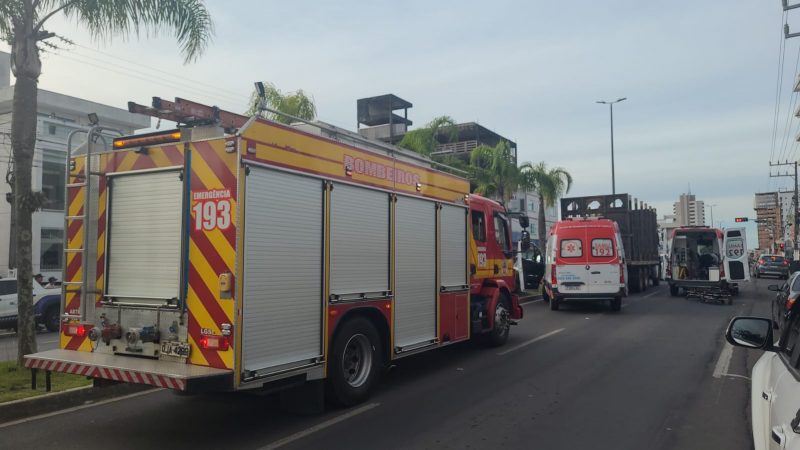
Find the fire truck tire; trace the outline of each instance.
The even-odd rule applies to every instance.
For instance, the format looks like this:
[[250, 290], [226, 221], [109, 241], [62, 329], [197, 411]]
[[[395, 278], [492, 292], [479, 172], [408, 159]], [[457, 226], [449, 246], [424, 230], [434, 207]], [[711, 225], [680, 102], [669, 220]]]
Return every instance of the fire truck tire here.
[[501, 346], [506, 343], [510, 333], [510, 317], [511, 313], [509, 300], [507, 299], [506, 295], [502, 295], [495, 307], [494, 316], [494, 328], [489, 332], [488, 339], [489, 345], [493, 347]]
[[560, 306], [560, 301], [557, 297], [553, 296], [555, 297], [550, 298], [550, 309], [553, 311], [558, 311]]
[[331, 349], [327, 394], [330, 401], [341, 406], [351, 406], [362, 402], [368, 399], [372, 389], [376, 384], [380, 373], [382, 349], [379, 335], [374, 325], [366, 317], [355, 317], [341, 325], [334, 338]]
[[620, 296], [616, 296], [610, 303], [610, 307], [611, 311], [620, 311], [621, 309], [622, 298]]
[[674, 297], [677, 296], [678, 296], [679, 290], [679, 288], [678, 287], [674, 285], [670, 285], [670, 295]]
[[43, 322], [47, 330], [52, 332], [59, 331], [59, 305], [53, 305], [47, 309], [45, 313], [43, 318]]

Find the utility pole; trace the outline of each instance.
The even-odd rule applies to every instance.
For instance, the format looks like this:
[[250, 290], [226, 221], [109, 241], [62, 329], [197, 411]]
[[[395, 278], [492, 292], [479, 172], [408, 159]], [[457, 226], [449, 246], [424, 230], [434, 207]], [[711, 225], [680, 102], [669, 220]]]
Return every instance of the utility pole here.
[[794, 170], [793, 175], [788, 172], [775, 174], [770, 173], [770, 177], [789, 177], [793, 178], [794, 191], [793, 200], [793, 213], [792, 215], [794, 220], [793, 233], [793, 249], [798, 249], [798, 245], [797, 241], [798, 237], [798, 228], [797, 224], [798, 206], [798, 162], [796, 161], [791, 162], [787, 161], [775, 163], [770, 162], [770, 167], [793, 166]]
[[719, 206], [716, 204], [709, 204], [711, 217], [711, 228], [714, 228], [714, 221], [713, 210], [714, 206]]

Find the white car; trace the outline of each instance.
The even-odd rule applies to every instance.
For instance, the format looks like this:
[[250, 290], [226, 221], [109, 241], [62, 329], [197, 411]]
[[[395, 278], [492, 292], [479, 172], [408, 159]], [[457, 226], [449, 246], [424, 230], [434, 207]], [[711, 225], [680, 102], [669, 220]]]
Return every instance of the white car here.
[[732, 320], [726, 332], [726, 338], [732, 345], [766, 350], [764, 354], [757, 362], [752, 370], [751, 403], [754, 444], [756, 450], [776, 450], [781, 449], [800, 450], [800, 304], [796, 309], [793, 301], [785, 313], [787, 317], [778, 333], [778, 342], [773, 341], [773, 323], [772, 319], [749, 317], [737, 317]]
[[[17, 278], [4, 278], [0, 280], [0, 329], [5, 328], [15, 328], [18, 314], [17, 285]], [[49, 295], [59, 293], [60, 289], [47, 289], [43, 287], [38, 283], [34, 281], [33, 284], [34, 306], [37, 300]]]

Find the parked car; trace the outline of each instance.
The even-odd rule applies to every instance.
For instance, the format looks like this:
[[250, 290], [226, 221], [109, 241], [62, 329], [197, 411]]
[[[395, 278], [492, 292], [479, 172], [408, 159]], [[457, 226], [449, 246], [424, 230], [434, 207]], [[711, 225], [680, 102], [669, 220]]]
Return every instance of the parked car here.
[[[59, 327], [60, 301], [61, 293], [59, 288], [51, 289], [44, 288], [36, 282], [33, 283], [34, 307], [34, 312], [37, 324], [42, 324], [50, 331], [58, 331]], [[16, 329], [17, 325], [18, 312], [17, 289], [17, 280], [13, 278], [0, 279], [0, 329]]]
[[545, 266], [543, 256], [540, 251], [535, 245], [532, 244], [528, 250], [521, 253], [521, 259], [524, 277], [524, 281], [525, 289], [537, 289], [541, 281], [545, 271]]
[[751, 317], [735, 317], [730, 323], [726, 332], [726, 339], [730, 344], [747, 348], [763, 349], [765, 352], [752, 368], [751, 407], [754, 446], [755, 450], [779, 449], [800, 450], [800, 389], [800, 317], [798, 305], [794, 304], [784, 313], [785, 317], [778, 331], [778, 341], [774, 341], [772, 319]]
[[785, 312], [791, 309], [791, 308], [800, 296], [800, 272], [795, 272], [790, 276], [789, 280], [781, 285], [774, 284], [768, 286], [768, 290], [776, 292], [775, 297], [771, 304], [771, 317], [773, 321], [773, 328], [780, 329], [786, 320], [786, 316]]
[[760, 255], [756, 265], [756, 277], [759, 278], [766, 276], [774, 276], [786, 279], [789, 275], [789, 267], [790, 261], [781, 255], [771, 254]]
[[617, 223], [608, 219], [571, 219], [557, 222], [551, 229], [546, 248], [546, 270], [544, 278], [544, 298], [550, 302], [550, 310], [558, 310], [562, 302], [609, 302], [611, 309], [618, 312], [621, 308], [621, 299], [626, 293], [627, 270], [624, 263], [625, 255]]

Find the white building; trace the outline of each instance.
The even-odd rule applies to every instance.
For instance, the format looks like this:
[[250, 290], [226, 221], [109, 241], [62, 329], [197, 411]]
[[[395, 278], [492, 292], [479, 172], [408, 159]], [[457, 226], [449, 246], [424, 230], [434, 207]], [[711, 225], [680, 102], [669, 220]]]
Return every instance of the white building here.
[[781, 211], [782, 223], [788, 226], [784, 226], [784, 230], [783, 241], [786, 242], [792, 240], [792, 227], [787, 225], [792, 223], [794, 204], [794, 191], [785, 191], [783, 192], [778, 192], [779, 200]]
[[[32, 225], [33, 238], [32, 247], [34, 273], [41, 273], [47, 278], [51, 276], [61, 279], [64, 259], [63, 250], [65, 194], [65, 174], [67, 139], [71, 131], [78, 129], [88, 129], [88, 113], [97, 113], [101, 125], [117, 129], [126, 134], [132, 134], [135, 130], [150, 127], [150, 117], [130, 113], [126, 110], [40, 89], [38, 95], [37, 139], [33, 163], [33, 189], [44, 193], [49, 201], [47, 207], [33, 214]], [[14, 88], [10, 84], [10, 65], [8, 53], [0, 52], [0, 143], [0, 174], [6, 174], [12, 154], [10, 140], [13, 94]], [[11, 205], [6, 199], [11, 192], [11, 186], [3, 181], [0, 185], [0, 273], [6, 273], [12, 258], [10, 250], [11, 238]], [[80, 139], [74, 139], [74, 144], [81, 144], [86, 139], [84, 134]]]
[[678, 201], [673, 204], [673, 211], [676, 222], [681, 226], [701, 226], [705, 225], [705, 215], [704, 202], [696, 200], [696, 196], [692, 194], [681, 194]]
[[668, 254], [671, 247], [673, 230], [681, 226], [677, 221], [676, 215], [665, 215], [657, 221], [658, 225], [659, 239], [659, 248], [660, 254]]
[[[509, 211], [514, 213], [521, 212], [528, 216], [530, 223], [529, 231], [532, 239], [535, 243], [539, 239], [538, 232], [539, 208], [540, 208], [539, 195], [534, 191], [527, 192], [519, 191], [514, 194], [509, 202]], [[554, 223], [558, 221], [558, 214], [556, 206], [552, 206], [545, 209], [545, 230], [549, 230]], [[518, 240], [518, 234], [520, 230], [518, 223], [515, 219], [512, 223], [512, 232], [514, 241]]]

